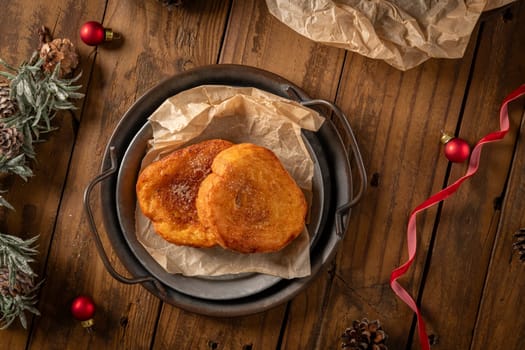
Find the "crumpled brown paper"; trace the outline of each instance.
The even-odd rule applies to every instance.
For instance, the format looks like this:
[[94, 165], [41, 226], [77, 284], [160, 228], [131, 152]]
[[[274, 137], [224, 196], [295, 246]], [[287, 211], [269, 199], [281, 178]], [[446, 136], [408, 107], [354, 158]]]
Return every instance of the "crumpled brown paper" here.
[[472, 32], [482, 11], [504, 5], [515, 0], [445, 0], [439, 1], [415, 0], [266, 0], [269, 11], [278, 19], [300, 34], [314, 41], [346, 49], [371, 58], [380, 59], [401, 70], [413, 68], [431, 57], [448, 58], [457, 58], [462, 57], [467, 46]]
[[[226, 86], [211, 85], [198, 87], [180, 93], [166, 100], [149, 118], [153, 131], [152, 147], [143, 159], [142, 168], [159, 158], [177, 148], [212, 138], [222, 138], [236, 143], [250, 142], [272, 149], [287, 170], [307, 195], [311, 190], [313, 171], [313, 163], [301, 136], [301, 128], [315, 131], [319, 129], [324, 120], [318, 113], [297, 103], [257, 89]], [[256, 272], [274, 275], [285, 278], [303, 277], [310, 274], [309, 234], [306, 228], [299, 237], [282, 250], [274, 253], [242, 254], [226, 250], [220, 247], [208, 248], [193, 248], [169, 243], [155, 233], [150, 221], [144, 216], [137, 205], [135, 214], [137, 238], [154, 259], [170, 273], [181, 273], [188, 276], [215, 276], [248, 272]]]

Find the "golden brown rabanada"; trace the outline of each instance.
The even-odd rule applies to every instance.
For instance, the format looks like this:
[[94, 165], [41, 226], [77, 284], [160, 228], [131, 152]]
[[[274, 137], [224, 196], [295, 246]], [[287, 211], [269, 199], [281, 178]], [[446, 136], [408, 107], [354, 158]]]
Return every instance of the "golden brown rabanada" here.
[[218, 139], [213, 139], [179, 149], [171, 153], [167, 156], [146, 166], [139, 176], [136, 186], [137, 199], [143, 214], [151, 220], [156, 233], [168, 241], [180, 245], [199, 247], [210, 247], [218, 244], [215, 235], [204, 228], [198, 218], [195, 201], [201, 183], [211, 171], [211, 164], [218, 153], [234, 145], [230, 142]]
[[293, 240], [303, 231], [307, 209], [307, 203], [301, 190], [273, 152], [263, 147], [247, 143], [232, 146], [220, 152], [215, 158], [212, 164], [212, 171], [201, 184], [196, 201], [198, 216], [204, 226], [216, 235], [219, 244], [226, 248], [243, 253], [272, 252], [280, 250]]

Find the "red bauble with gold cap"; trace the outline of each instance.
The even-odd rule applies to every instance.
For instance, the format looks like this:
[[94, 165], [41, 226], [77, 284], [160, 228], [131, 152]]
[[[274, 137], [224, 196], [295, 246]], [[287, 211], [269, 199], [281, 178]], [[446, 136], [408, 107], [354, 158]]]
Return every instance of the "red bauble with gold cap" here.
[[99, 22], [93, 21], [88, 21], [81, 26], [80, 31], [80, 37], [83, 42], [88, 45], [94, 46], [117, 39], [119, 36], [115, 33], [109, 28], [104, 28]]
[[468, 143], [464, 140], [460, 138], [453, 137], [446, 134], [442, 134], [441, 142], [445, 144], [444, 153], [448, 160], [452, 162], [460, 163], [466, 161], [470, 156], [470, 147]]
[[90, 331], [94, 323], [93, 317], [96, 309], [94, 301], [88, 296], [82, 295], [77, 297], [72, 301], [70, 310], [73, 317], [81, 322], [82, 326]]

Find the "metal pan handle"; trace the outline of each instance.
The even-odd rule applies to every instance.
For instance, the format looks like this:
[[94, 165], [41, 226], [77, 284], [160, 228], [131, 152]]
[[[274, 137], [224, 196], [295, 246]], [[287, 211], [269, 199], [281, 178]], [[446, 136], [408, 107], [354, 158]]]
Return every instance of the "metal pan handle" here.
[[134, 284], [148, 282], [152, 282], [159, 291], [161, 296], [162, 297], [166, 297], [166, 291], [162, 284], [158, 280], [151, 276], [131, 278], [126, 277], [117, 272], [109, 260], [104, 248], [96, 226], [90, 202], [91, 193], [95, 185], [115, 174], [118, 169], [114, 146], [109, 148], [111, 164], [109, 169], [103, 171], [89, 183], [84, 193], [84, 207], [91, 229], [92, 236], [95, 242], [98, 253], [106, 269], [114, 279], [122, 283], [129, 284]]
[[[359, 188], [357, 192], [348, 203], [342, 205], [336, 209], [336, 232], [338, 236], [343, 237], [346, 231], [346, 227], [343, 223], [343, 219], [348, 213], [351, 207], [358, 203], [366, 190], [367, 182], [367, 177], [366, 172], [360, 151], [355, 136], [348, 120], [342, 110], [336, 105], [328, 101], [321, 99], [307, 99], [304, 94], [290, 86], [287, 86], [282, 88], [293, 98], [299, 101], [300, 104], [307, 107], [311, 106], [320, 105], [327, 107], [331, 110], [342, 126], [351, 146], [360, 179]], [[350, 159], [345, 147], [344, 149], [348, 169], [351, 169], [350, 164]]]

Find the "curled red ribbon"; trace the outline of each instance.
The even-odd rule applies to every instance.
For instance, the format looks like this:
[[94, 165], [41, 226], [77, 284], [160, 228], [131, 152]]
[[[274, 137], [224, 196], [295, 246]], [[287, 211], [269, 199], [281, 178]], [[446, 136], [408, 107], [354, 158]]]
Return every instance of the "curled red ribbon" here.
[[423, 318], [417, 304], [407, 291], [403, 288], [397, 280], [407, 272], [415, 259], [417, 242], [416, 221], [416, 214], [444, 200], [456, 192], [462, 183], [476, 173], [478, 169], [481, 152], [483, 144], [500, 140], [505, 136], [509, 129], [508, 104], [512, 101], [524, 95], [525, 95], [525, 85], [522, 85], [505, 98], [500, 109], [500, 130], [488, 134], [478, 141], [471, 154], [468, 168], [465, 174], [453, 183], [430, 197], [414, 209], [410, 215], [408, 224], [407, 235], [408, 254], [409, 258], [404, 264], [392, 271], [390, 279], [390, 285], [396, 295], [416, 313], [418, 330], [422, 350], [429, 350], [430, 346]]

